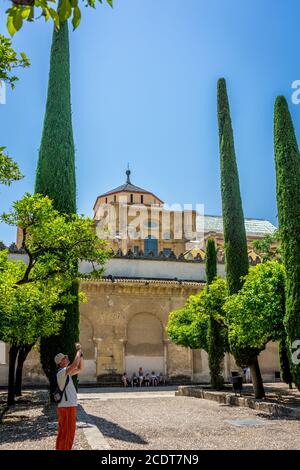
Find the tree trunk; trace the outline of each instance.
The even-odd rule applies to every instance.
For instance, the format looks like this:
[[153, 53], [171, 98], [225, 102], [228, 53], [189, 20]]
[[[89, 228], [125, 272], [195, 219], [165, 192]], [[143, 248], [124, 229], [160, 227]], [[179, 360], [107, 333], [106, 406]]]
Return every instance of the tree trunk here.
[[15, 345], [10, 346], [9, 355], [9, 366], [8, 387], [8, 392], [7, 405], [10, 406], [15, 404], [15, 368], [17, 355], [19, 350], [19, 346]]
[[254, 361], [250, 366], [251, 373], [253, 385], [254, 390], [255, 398], [259, 399], [265, 397], [265, 393], [262, 379], [259, 365], [257, 357]]
[[19, 350], [17, 366], [16, 370], [15, 385], [15, 396], [22, 396], [22, 380], [23, 366], [26, 359], [29, 353], [33, 346], [33, 344], [28, 344], [30, 345], [25, 345], [21, 346]]

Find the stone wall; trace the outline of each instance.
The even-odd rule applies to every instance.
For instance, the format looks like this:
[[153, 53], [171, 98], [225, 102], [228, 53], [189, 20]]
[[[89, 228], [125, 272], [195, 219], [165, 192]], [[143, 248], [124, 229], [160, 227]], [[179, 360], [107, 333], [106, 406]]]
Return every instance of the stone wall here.
[[[159, 280], [102, 279], [100, 280], [81, 280], [81, 289], [87, 294], [88, 302], [80, 307], [80, 340], [84, 350], [85, 368], [79, 380], [83, 383], [120, 384], [120, 376], [125, 371], [130, 374], [142, 367], [145, 372], [162, 372], [172, 380], [178, 382], [186, 382], [204, 383], [209, 381], [208, 357], [205, 351], [194, 351], [177, 346], [168, 339], [165, 329], [170, 311], [181, 308], [189, 295], [196, 294], [205, 284], [194, 282], [182, 282]], [[275, 381], [275, 371], [279, 371], [278, 350], [276, 343], [269, 343], [259, 358], [264, 381]], [[29, 355], [24, 367], [24, 384], [46, 384], [47, 380], [41, 368], [38, 350], [34, 350]], [[5, 353], [1, 344], [0, 385], [6, 385], [8, 372], [8, 345]], [[233, 357], [227, 354], [224, 361], [224, 378], [229, 379], [232, 370], [237, 370]]]
[[173, 281], [118, 280], [112, 281], [103, 279], [98, 281], [82, 280], [81, 287], [88, 297], [88, 303], [81, 306], [81, 341], [84, 348], [88, 345], [88, 350], [85, 354], [85, 360], [90, 361], [90, 371], [94, 360], [93, 374], [87, 379], [91, 382], [109, 379], [114, 376], [118, 377], [126, 370], [129, 375], [143, 366], [144, 372], [161, 372], [171, 377], [184, 376], [191, 378], [192, 370], [191, 354], [189, 350], [175, 346], [168, 340], [165, 329], [169, 312], [182, 306], [189, 295], [198, 291], [204, 285], [196, 282], [185, 282], [181, 284]]

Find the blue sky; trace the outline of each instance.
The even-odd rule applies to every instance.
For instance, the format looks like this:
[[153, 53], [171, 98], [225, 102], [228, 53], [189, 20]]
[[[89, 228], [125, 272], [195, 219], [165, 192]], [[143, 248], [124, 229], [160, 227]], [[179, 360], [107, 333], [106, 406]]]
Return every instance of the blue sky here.
[[[96, 11], [84, 7], [82, 22], [76, 32], [70, 32], [73, 124], [76, 148], [77, 202], [79, 212], [90, 215], [97, 195], [123, 183], [128, 161], [132, 171], [132, 182], [155, 193], [167, 203], [204, 203], [206, 214], [221, 214], [220, 182], [216, 101], [216, 85], [219, 77], [226, 77], [230, 100], [245, 217], [265, 218], [276, 224], [275, 182], [273, 148], [273, 103], [278, 94], [287, 95], [298, 136], [300, 132], [300, 107], [291, 103], [291, 83], [299, 78], [299, 19], [300, 7], [297, 0], [116, 0], [114, 8], [98, 5]], [[45, 108], [52, 26], [41, 19], [34, 24], [26, 24], [13, 40], [14, 49], [26, 52], [32, 63], [30, 69], [17, 71], [20, 79], [14, 91], [7, 90], [7, 105], [0, 105], [1, 143], [18, 162], [26, 178], [8, 188], [0, 188], [1, 209], [8, 210], [12, 202], [28, 191], [32, 193]], [[0, 225], [0, 238], [9, 243], [15, 240], [15, 229]], [[1, 8], [1, 33], [5, 32], [4, 3]]]

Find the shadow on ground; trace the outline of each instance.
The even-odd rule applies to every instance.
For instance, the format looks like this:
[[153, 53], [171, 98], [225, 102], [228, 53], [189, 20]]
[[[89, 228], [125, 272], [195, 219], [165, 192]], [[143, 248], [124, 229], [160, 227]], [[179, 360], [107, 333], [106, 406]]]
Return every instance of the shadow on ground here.
[[[98, 428], [105, 438], [110, 438], [121, 441], [130, 442], [136, 444], [147, 444], [148, 442], [144, 440], [141, 436], [132, 432], [113, 422], [107, 420], [98, 416], [87, 413], [89, 418], [94, 425], [98, 427]], [[81, 405], [78, 405], [78, 412], [82, 411], [85, 412]]]
[[20, 403], [15, 407], [10, 408], [9, 412], [4, 416], [2, 424], [0, 426], [0, 441], [2, 444], [6, 442], [9, 443], [15, 442], [18, 449], [18, 443], [24, 442], [29, 440], [32, 441], [39, 441], [55, 435], [56, 431], [48, 428], [47, 425], [49, 421], [49, 417], [55, 419], [56, 415], [55, 407], [47, 404], [43, 406], [41, 412], [38, 413], [36, 417], [29, 416], [26, 412], [30, 406], [31, 411], [36, 407], [40, 409], [40, 406], [26, 403]]

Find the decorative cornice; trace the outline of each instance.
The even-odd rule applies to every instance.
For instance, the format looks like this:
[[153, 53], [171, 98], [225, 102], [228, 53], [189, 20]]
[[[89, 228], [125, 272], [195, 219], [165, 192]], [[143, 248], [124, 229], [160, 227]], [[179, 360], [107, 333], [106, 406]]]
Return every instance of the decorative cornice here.
[[148, 295], [155, 292], [156, 294], [165, 295], [189, 295], [189, 293], [194, 293], [201, 289], [205, 286], [205, 282], [186, 281], [142, 279], [134, 279], [126, 278], [110, 280], [108, 279], [84, 279], [84, 278], [80, 280], [81, 287], [87, 292], [108, 291], [116, 293], [129, 294]]

